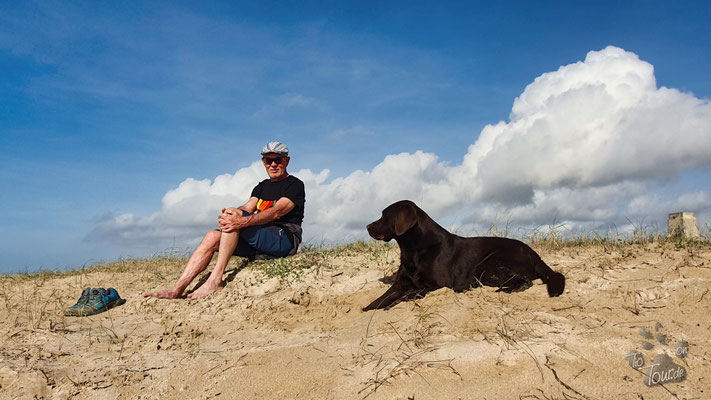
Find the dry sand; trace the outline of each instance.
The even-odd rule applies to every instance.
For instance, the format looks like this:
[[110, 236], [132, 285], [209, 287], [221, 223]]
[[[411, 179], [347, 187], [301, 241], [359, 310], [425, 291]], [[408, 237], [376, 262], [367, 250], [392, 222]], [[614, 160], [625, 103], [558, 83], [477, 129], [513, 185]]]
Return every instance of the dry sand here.
[[[422, 299], [401, 303], [388, 310], [364, 312], [360, 309], [384, 291], [400, 257], [396, 246], [357, 244], [333, 250], [305, 252], [287, 261], [258, 262], [245, 267], [243, 260], [233, 260], [225, 276], [229, 281], [224, 290], [202, 301], [143, 299], [143, 291], [167, 287], [182, 271], [184, 260], [161, 259], [126, 261], [107, 267], [65, 275], [8, 276], [0, 278], [0, 399], [12, 399], [496, 399], [711, 399], [711, 247], [703, 246], [681, 247], [668, 242], [642, 245], [565, 247], [556, 249], [534, 247], [552, 268], [567, 275], [565, 295], [550, 299], [540, 281], [524, 292], [505, 294], [488, 287], [457, 294], [446, 288], [431, 293]], [[632, 368], [624, 356], [632, 350], [640, 350], [647, 368], [656, 354], [667, 353], [688, 372], [685, 381], [650, 387], [643, 384], [641, 372]], [[63, 317], [62, 310], [75, 302], [83, 287], [115, 287], [128, 303], [102, 314], [81, 318]], [[649, 338], [652, 349], [644, 350], [641, 328], [654, 333], [658, 321], [667, 337], [667, 345]], [[301, 273], [269, 278], [264, 271], [302, 265]], [[678, 340], [689, 342], [689, 354], [684, 360], [674, 356]]]

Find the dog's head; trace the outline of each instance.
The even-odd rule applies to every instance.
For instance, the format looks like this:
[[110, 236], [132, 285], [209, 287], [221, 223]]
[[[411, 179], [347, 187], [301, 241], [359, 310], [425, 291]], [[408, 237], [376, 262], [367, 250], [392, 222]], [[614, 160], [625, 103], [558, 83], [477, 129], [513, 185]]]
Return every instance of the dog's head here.
[[382, 217], [367, 226], [367, 230], [370, 236], [377, 240], [382, 240], [387, 242], [397, 236], [401, 236], [416, 225], [418, 221], [417, 207], [412, 201], [404, 200], [392, 204], [382, 211]]

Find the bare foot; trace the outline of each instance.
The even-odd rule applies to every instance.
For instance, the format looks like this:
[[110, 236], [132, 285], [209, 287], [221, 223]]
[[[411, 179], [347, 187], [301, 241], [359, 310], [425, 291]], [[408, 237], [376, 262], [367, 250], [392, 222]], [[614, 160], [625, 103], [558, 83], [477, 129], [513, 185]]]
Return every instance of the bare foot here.
[[196, 290], [187, 296], [188, 299], [195, 300], [205, 298], [211, 294], [223, 289], [224, 285], [221, 281], [218, 285], [212, 284], [208, 281], [206, 282]]
[[150, 292], [146, 292], [144, 293], [144, 297], [152, 297], [162, 299], [175, 299], [179, 298], [182, 293], [177, 293], [176, 291], [172, 290], [161, 290], [163, 291]]

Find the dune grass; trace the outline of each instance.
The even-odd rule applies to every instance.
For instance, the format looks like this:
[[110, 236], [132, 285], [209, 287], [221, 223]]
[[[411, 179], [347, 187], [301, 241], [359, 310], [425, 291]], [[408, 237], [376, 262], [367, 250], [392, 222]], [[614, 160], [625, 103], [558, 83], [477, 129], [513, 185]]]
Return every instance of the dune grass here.
[[[705, 225], [700, 238], [690, 238], [670, 236], [640, 228], [629, 234], [620, 233], [611, 228], [606, 232], [572, 233], [563, 225], [552, 225], [534, 229], [511, 231], [506, 224], [501, 230], [499, 223], [494, 222], [483, 236], [509, 237], [521, 240], [539, 250], [552, 251], [574, 247], [600, 247], [606, 252], [617, 251], [627, 246], [670, 245], [677, 249], [711, 248], [710, 228]], [[248, 264], [248, 268], [255, 268], [262, 271], [268, 278], [277, 277], [283, 282], [299, 276], [300, 272], [305, 269], [315, 267], [317, 271], [333, 269], [332, 260], [339, 257], [362, 257], [367, 261], [381, 261], [388, 258], [390, 263], [394, 262], [392, 255], [399, 250], [394, 240], [388, 243], [370, 240], [359, 241], [333, 246], [305, 243], [298, 254], [291, 257], [252, 262]], [[139, 273], [142, 278], [146, 274], [154, 274], [160, 278], [176, 270], [182, 270], [190, 254], [186, 252], [176, 252], [172, 251], [143, 258], [121, 258], [116, 261], [98, 263], [74, 269], [41, 270], [36, 272], [0, 275], [0, 282], [29, 280], [42, 282], [53, 279], [100, 272], [109, 273]]]
[[[36, 273], [0, 276], [0, 308], [4, 314], [0, 320], [8, 330], [8, 336], [47, 332], [58, 337], [66, 337], [69, 325], [59, 311], [67, 306], [67, 289], [62, 300], [51, 283], [53, 279], [72, 278], [72, 296], [81, 286], [97, 281], [86, 276], [98, 273], [104, 281], [111, 281], [112, 274], [127, 274], [132, 282], [143, 281], [131, 287], [141, 287], [146, 282], [155, 283], [173, 281], [184, 270], [187, 254], [168, 254], [142, 258], [127, 258], [72, 270], [56, 271], [40, 271]], [[451, 324], [442, 313], [438, 303], [419, 303], [413, 300], [410, 312], [404, 320], [380, 322], [377, 329], [371, 329], [372, 314], [355, 358], [355, 365], [368, 371], [358, 396], [365, 398], [399, 377], [417, 375], [425, 379], [424, 369], [438, 369], [462, 379], [452, 358], [437, 355], [441, 342], [438, 335]], [[399, 251], [396, 242], [358, 241], [333, 247], [305, 245], [301, 252], [292, 257], [247, 263], [244, 259], [234, 258], [230, 263], [234, 272], [246, 268], [257, 271], [267, 279], [278, 278], [282, 290], [305, 274], [339, 274], [344, 265], [359, 269], [359, 263], [374, 265], [393, 271], [399, 263]], [[617, 254], [633, 247], [638, 250], [660, 246], [665, 249], [690, 251], [711, 248], [707, 235], [698, 239], [674, 237], [639, 230], [625, 236], [611, 230], [603, 234], [597, 233], [574, 235], [566, 231], [564, 226], [556, 226], [541, 230], [534, 230], [519, 238], [531, 245], [543, 255], [573, 248], [586, 248], [601, 252]], [[501, 352], [511, 349], [519, 350], [532, 359], [541, 376], [551, 370], [556, 380], [560, 381], [547, 357], [545, 361], [528, 346], [528, 342], [541, 336], [527, 324], [532, 319], [515, 315], [502, 303], [501, 307], [492, 306], [494, 311], [490, 328], [480, 330], [483, 340], [501, 346]], [[103, 322], [91, 326], [94, 340], [110, 342], [118, 360], [125, 356], [124, 346], [134, 333], [113, 331], [110, 319], [106, 327]], [[644, 311], [644, 305], [639, 305], [637, 292], [626, 288], [620, 299], [620, 307], [637, 316]], [[182, 344], [187, 357], [195, 357], [200, 350], [197, 337], [204, 332], [197, 330], [189, 334], [196, 336]], [[510, 236], [509, 231], [489, 232], [490, 236]], [[159, 307], [155, 314], [162, 316], [165, 312]], [[607, 264], [600, 263], [599, 268], [608, 268]], [[145, 307], [154, 307], [150, 301]], [[573, 305], [561, 309], [583, 306]]]

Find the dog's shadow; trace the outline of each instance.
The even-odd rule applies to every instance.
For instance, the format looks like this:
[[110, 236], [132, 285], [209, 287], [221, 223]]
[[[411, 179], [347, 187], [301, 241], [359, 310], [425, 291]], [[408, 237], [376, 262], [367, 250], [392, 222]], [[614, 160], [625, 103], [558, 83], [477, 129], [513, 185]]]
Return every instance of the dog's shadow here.
[[[231, 283], [236, 277], [236, 275], [248, 265], [250, 261], [244, 257], [234, 268], [230, 269], [226, 269], [223, 275], [223, 280], [225, 284]], [[203, 273], [197, 284], [193, 286], [193, 288], [186, 292], [182, 297], [186, 297], [195, 291], [199, 288], [209, 279], [210, 273]]]

